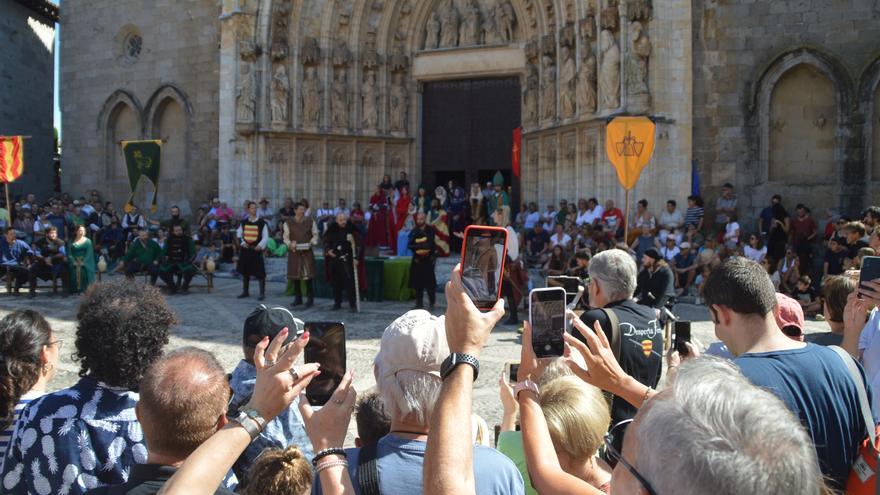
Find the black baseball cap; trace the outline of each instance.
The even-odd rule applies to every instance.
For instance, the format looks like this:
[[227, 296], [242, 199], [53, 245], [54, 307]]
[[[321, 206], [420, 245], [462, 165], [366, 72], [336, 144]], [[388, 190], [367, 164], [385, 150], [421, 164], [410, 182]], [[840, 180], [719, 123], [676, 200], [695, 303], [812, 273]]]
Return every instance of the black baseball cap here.
[[267, 336], [271, 339], [275, 338], [282, 329], [288, 328], [289, 332], [285, 345], [299, 337], [304, 332], [304, 322], [294, 316], [287, 308], [281, 307], [269, 307], [261, 304], [246, 318], [243, 330], [243, 345], [247, 347], [254, 347], [253, 341], [248, 338], [254, 336], [260, 339]]

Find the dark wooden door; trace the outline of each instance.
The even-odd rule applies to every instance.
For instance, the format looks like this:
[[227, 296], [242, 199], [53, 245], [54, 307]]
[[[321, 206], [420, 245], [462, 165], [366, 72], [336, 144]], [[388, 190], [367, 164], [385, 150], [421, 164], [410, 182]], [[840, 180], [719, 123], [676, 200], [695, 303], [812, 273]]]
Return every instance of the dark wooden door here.
[[[446, 185], [449, 178], [464, 178], [464, 186], [466, 191], [470, 183], [480, 182], [483, 187], [499, 169], [504, 174], [507, 186], [513, 176], [511, 159], [512, 131], [521, 125], [521, 99], [519, 77], [457, 80], [424, 83], [422, 98], [422, 182], [433, 188], [440, 184]], [[518, 205], [519, 195], [518, 183], [514, 183], [512, 206]]]

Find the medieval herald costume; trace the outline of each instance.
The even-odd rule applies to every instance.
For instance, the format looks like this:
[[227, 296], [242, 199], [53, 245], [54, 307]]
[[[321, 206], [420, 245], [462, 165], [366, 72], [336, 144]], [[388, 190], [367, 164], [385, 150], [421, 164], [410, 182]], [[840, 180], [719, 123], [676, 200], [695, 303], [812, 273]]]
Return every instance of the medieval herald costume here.
[[283, 235], [284, 243], [289, 247], [287, 277], [294, 282], [295, 299], [292, 306], [297, 306], [303, 304], [302, 297], [302, 281], [306, 281], [308, 288], [308, 294], [307, 307], [311, 307], [314, 302], [314, 279], [316, 272], [315, 259], [312, 246], [317, 245], [319, 236], [317, 226], [313, 219], [304, 216], [300, 219], [292, 218], [287, 220], [283, 225]]

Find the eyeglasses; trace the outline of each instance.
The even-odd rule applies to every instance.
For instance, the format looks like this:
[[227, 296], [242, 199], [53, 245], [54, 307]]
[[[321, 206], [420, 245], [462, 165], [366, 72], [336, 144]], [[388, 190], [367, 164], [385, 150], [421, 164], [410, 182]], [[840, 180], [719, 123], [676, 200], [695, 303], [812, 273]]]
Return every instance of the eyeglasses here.
[[621, 451], [626, 430], [633, 421], [633, 419], [629, 419], [620, 422], [611, 427], [604, 437], [604, 444], [609, 463], [613, 468], [619, 462], [634, 476], [645, 489], [649, 495], [657, 495], [657, 493], [646, 479], [628, 462], [622, 456]]

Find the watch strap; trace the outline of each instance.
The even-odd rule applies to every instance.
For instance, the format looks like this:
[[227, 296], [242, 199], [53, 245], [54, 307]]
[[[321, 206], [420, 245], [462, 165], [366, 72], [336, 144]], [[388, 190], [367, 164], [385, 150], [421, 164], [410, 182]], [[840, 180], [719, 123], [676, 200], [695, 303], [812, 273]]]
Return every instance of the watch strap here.
[[266, 427], [267, 422], [257, 410], [246, 405], [239, 408], [239, 411], [245, 414], [252, 420], [256, 423], [261, 431]]
[[244, 412], [240, 412], [232, 421], [242, 427], [249, 435], [252, 441], [257, 438], [261, 434], [261, 430], [258, 423], [254, 419], [250, 417]]
[[453, 370], [456, 367], [461, 364], [466, 364], [472, 367], [474, 371], [474, 382], [477, 379], [479, 371], [479, 360], [474, 356], [462, 353], [451, 353], [444, 361], [441, 366], [441, 379], [445, 379]]
[[531, 391], [537, 395], [539, 395], [539, 389], [536, 383], [529, 378], [518, 383], [514, 386], [513, 391], [514, 397], [518, 400], [519, 393], [525, 390]]

